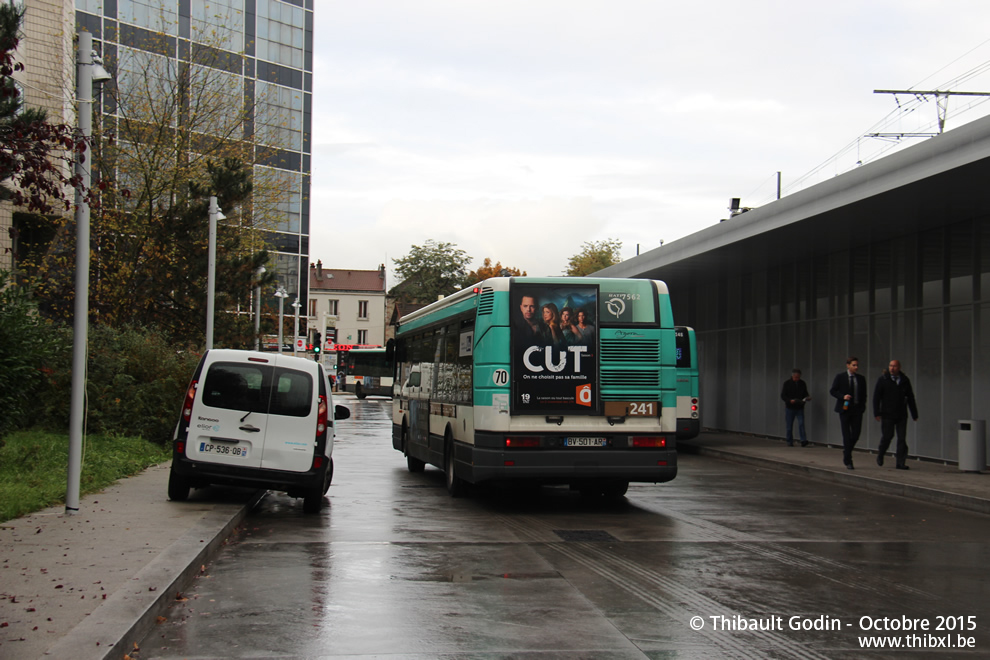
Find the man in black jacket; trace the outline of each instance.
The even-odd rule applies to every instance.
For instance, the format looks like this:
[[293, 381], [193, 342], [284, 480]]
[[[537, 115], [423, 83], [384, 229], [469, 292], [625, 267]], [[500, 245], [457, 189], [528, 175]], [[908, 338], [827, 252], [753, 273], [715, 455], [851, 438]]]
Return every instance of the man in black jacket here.
[[909, 379], [901, 371], [901, 366], [899, 360], [891, 360], [887, 371], [881, 375], [876, 384], [873, 397], [873, 409], [876, 420], [881, 422], [882, 434], [878, 450], [877, 464], [882, 466], [886, 452], [896, 431], [897, 439], [896, 456], [896, 468], [907, 470], [906, 460], [908, 452], [906, 438], [907, 413], [910, 408], [912, 420], [917, 421], [918, 413], [913, 390]]
[[830, 389], [830, 395], [836, 399], [835, 411], [839, 413], [840, 423], [843, 439], [843, 462], [847, 469], [854, 469], [852, 458], [852, 452], [859, 438], [862, 426], [862, 417], [866, 410], [867, 388], [865, 378], [857, 373], [858, 369], [858, 358], [850, 357], [846, 362], [846, 370], [837, 374]]
[[793, 446], [793, 421], [797, 418], [801, 446], [808, 446], [804, 416], [804, 408], [806, 401], [811, 399], [805, 382], [801, 378], [801, 370], [796, 368], [792, 372], [792, 377], [783, 383], [781, 397], [785, 404], [786, 441], [788, 446]]

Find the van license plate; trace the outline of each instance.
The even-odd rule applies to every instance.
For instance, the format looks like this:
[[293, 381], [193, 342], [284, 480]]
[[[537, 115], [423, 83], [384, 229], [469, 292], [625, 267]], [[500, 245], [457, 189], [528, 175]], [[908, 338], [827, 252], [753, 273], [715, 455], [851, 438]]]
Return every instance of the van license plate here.
[[570, 447], [606, 447], [606, 438], [602, 437], [567, 437], [565, 440], [565, 446]]
[[248, 449], [230, 445], [200, 442], [200, 453], [204, 453], [231, 456], [242, 458], [246, 458], [248, 454]]

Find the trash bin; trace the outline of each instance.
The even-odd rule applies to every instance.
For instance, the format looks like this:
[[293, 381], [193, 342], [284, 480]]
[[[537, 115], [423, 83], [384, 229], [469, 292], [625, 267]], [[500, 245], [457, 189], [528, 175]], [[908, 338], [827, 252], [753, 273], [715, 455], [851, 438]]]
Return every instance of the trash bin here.
[[958, 441], [958, 466], [960, 471], [973, 472], [982, 472], [986, 467], [986, 420], [959, 420]]

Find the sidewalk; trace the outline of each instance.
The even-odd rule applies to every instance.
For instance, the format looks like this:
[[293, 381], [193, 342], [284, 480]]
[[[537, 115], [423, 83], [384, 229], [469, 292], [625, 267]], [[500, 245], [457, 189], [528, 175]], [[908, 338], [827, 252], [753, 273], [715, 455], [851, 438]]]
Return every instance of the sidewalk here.
[[960, 471], [957, 466], [932, 461], [908, 459], [909, 470], [895, 470], [895, 457], [888, 451], [883, 468], [877, 465], [875, 452], [857, 450], [853, 457], [855, 470], [848, 470], [842, 463], [842, 447], [813, 444], [803, 448], [797, 442], [790, 448], [783, 440], [733, 433], [707, 431], [690, 440], [678, 440], [678, 446], [681, 451], [691, 452], [803, 474], [811, 477], [880, 492], [927, 501], [955, 508], [990, 514], [990, 472], [972, 473]]
[[101, 492], [81, 498], [80, 510], [75, 516], [66, 516], [62, 505], [0, 524], [0, 659], [68, 658], [120, 660], [143, 637], [193, 576], [217, 553], [230, 534], [263, 493], [242, 489], [206, 489], [193, 491], [189, 501], [177, 504], [167, 500], [168, 463], [150, 468]]
[[[67, 658], [120, 660], [155, 624], [157, 619], [221, 549], [226, 540], [264, 493], [240, 489], [206, 489], [193, 491], [188, 503], [172, 503], [167, 500], [168, 463], [127, 479], [101, 493], [83, 497], [78, 515], [66, 517], [61, 506], [0, 524], [0, 659]], [[990, 473], [963, 473], [956, 466], [910, 459], [910, 471], [894, 470], [891, 456], [882, 468], [875, 464], [875, 454], [859, 450], [854, 457], [855, 471], [843, 468], [840, 448], [817, 445], [789, 447], [781, 440], [730, 433], [704, 432], [698, 438], [678, 443], [681, 450], [803, 474], [809, 477], [990, 514]]]

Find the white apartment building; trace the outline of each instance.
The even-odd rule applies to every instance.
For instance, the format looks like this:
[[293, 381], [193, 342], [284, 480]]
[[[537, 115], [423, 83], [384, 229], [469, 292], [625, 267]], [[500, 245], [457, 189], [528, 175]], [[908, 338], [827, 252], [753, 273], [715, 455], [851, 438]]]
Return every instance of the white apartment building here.
[[334, 344], [348, 346], [383, 346], [385, 342], [386, 310], [386, 282], [384, 265], [374, 270], [332, 269], [322, 267], [322, 261], [318, 261], [309, 268], [309, 295], [307, 309], [307, 326], [309, 330], [309, 341], [312, 342], [317, 332], [322, 332], [325, 323], [327, 330], [323, 337], [324, 348], [328, 351], [334, 351]]

